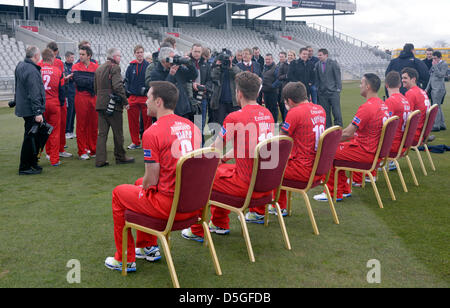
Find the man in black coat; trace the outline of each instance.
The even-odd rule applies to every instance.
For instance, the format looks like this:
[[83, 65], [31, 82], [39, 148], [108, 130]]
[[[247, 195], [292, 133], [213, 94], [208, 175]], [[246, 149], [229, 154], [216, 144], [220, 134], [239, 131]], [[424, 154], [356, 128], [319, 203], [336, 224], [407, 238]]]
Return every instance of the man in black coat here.
[[300, 81], [306, 86], [308, 99], [310, 98], [310, 88], [313, 83], [315, 79], [314, 72], [314, 67], [311, 61], [308, 61], [309, 57], [309, 53], [307, 48], [300, 48], [300, 57], [289, 65], [288, 74], [288, 82], [296, 82]]
[[40, 50], [35, 46], [29, 46], [26, 50], [26, 58], [17, 65], [15, 72], [15, 98], [16, 105], [15, 112], [16, 116], [24, 118], [25, 123], [24, 126], [25, 129], [20, 158], [19, 175], [23, 175], [38, 174], [42, 172], [42, 167], [38, 166], [38, 159], [36, 151], [36, 142], [34, 134], [29, 134], [31, 128], [37, 123], [41, 123], [44, 121], [43, 114], [45, 110], [45, 90], [40, 72], [40, 68], [37, 64], [40, 59]]
[[192, 63], [192, 61], [185, 65], [175, 65], [172, 63], [166, 61], [166, 58], [173, 59], [175, 55], [175, 51], [171, 48], [165, 47], [160, 49], [159, 54], [159, 60], [150, 74], [150, 81], [168, 81], [176, 85], [179, 91], [179, 98], [175, 110], [175, 114], [186, 118], [194, 122], [193, 112], [187, 91], [187, 84], [197, 78], [197, 71], [195, 67]]
[[[419, 74], [419, 77], [417, 81], [417, 84], [420, 88], [425, 89], [428, 83], [429, 77], [429, 71], [425, 63], [419, 59], [414, 56], [414, 44], [405, 44], [403, 50], [400, 54], [399, 57], [392, 60], [386, 70], [385, 75], [386, 75], [391, 71], [396, 71], [400, 73], [404, 67], [410, 67], [416, 69]], [[400, 91], [403, 95], [406, 93], [407, 89], [401, 86]], [[387, 91], [386, 92], [386, 96], [388, 96]]]

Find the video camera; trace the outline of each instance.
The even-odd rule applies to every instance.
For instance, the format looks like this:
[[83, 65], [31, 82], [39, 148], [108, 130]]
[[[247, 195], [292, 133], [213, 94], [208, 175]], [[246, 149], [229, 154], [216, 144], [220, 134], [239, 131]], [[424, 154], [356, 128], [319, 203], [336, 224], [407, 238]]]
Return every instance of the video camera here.
[[191, 59], [190, 58], [186, 58], [178, 55], [176, 55], [172, 58], [173, 57], [168, 57], [166, 58], [166, 62], [171, 64], [172, 65], [188, 65], [191, 61]]
[[231, 63], [232, 52], [229, 50], [223, 47], [222, 52], [218, 53], [216, 57], [216, 61], [221, 61], [221, 67], [222, 69], [230, 67]]

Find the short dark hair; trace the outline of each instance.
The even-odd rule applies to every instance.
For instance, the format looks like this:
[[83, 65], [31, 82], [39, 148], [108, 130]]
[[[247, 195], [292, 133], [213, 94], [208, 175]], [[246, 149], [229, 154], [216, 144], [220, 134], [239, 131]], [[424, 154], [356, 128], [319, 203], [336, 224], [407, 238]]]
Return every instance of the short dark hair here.
[[170, 44], [172, 48], [175, 46], [176, 42], [175, 38], [171, 37], [166, 37], [165, 39], [164, 37], [163, 43], [166, 42]]
[[367, 73], [363, 75], [369, 85], [372, 91], [377, 92], [379, 91], [381, 85], [381, 81], [379, 77], [375, 74], [371, 73]]
[[307, 95], [307, 91], [305, 85], [301, 82], [290, 82], [283, 88], [282, 93], [282, 99], [285, 100], [291, 99], [294, 103], [300, 103], [308, 99]]
[[243, 95], [245, 99], [250, 100], [256, 100], [259, 94], [260, 89], [261, 85], [261, 80], [259, 76], [253, 73], [248, 71], [244, 71], [237, 74], [235, 78], [236, 87]]
[[318, 50], [318, 54], [320, 52], [324, 54], [324, 55], [328, 55], [329, 53], [327, 49], [323, 48], [322, 48]]
[[432, 51], [433, 52], [434, 51], [433, 48], [429, 47], [425, 50], [428, 51]]
[[90, 46], [90, 42], [86, 40], [82, 40], [78, 45], [78, 49], [81, 49], [81, 47], [89, 44]]
[[49, 48], [47, 48], [43, 50], [41, 54], [43, 62], [53, 62], [55, 56], [54, 55], [54, 51]]
[[287, 53], [284, 51], [279, 52], [279, 55], [282, 54], [286, 57], [287, 57]]
[[408, 43], [404, 45], [403, 50], [405, 52], [412, 52], [410, 51], [414, 50], [414, 45], [410, 43]]
[[439, 51], [434, 51], [432, 55], [435, 56], [440, 59], [442, 58], [442, 53]]
[[178, 101], [179, 96], [179, 92], [177, 88], [173, 83], [166, 81], [154, 81], [149, 83], [150, 88], [152, 89], [152, 93], [154, 98], [161, 98], [163, 102], [163, 105], [165, 109], [175, 110], [176, 105]]
[[411, 79], [415, 78], [417, 82], [419, 75], [416, 69], [410, 67], [406, 67], [402, 69], [401, 74], [407, 74]]
[[88, 46], [84, 45], [85, 46], [81, 46], [79, 49], [79, 50], [83, 50], [86, 51], [87, 56], [88, 56], [92, 57], [93, 53], [92, 49]]
[[300, 54], [304, 51], [308, 51], [309, 52], [307, 48], [306, 47], [302, 47], [299, 51], [299, 55]]
[[401, 86], [401, 78], [400, 74], [396, 71], [391, 71], [386, 75], [385, 82], [387, 88], [400, 88]]
[[58, 51], [58, 46], [56, 42], [52, 41], [51, 43], [50, 41], [47, 45], [47, 48], [53, 51], [54, 52]]
[[71, 51], [67, 51], [65, 54], [65, 56], [66, 58], [71, 56], [75, 54]]
[[273, 58], [273, 55], [270, 53], [268, 53], [264, 56], [268, 57], [269, 56]]

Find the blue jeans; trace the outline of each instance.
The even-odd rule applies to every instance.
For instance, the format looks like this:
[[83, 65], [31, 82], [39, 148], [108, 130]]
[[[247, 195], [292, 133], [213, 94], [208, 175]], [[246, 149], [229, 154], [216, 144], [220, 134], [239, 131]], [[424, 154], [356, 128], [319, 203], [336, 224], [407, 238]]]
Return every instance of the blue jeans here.
[[317, 86], [313, 85], [310, 88], [312, 102], [315, 104], [318, 104], [318, 90]]
[[73, 133], [74, 129], [75, 109], [75, 105], [74, 101], [75, 93], [73, 95], [69, 94], [67, 96], [67, 114], [66, 127], [65, 132], [68, 133]]

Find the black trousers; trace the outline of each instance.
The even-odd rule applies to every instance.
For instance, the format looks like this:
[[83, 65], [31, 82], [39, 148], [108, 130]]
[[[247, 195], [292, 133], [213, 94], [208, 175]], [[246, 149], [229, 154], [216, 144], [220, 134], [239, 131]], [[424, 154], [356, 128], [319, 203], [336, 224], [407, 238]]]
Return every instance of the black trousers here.
[[36, 145], [37, 140], [35, 140], [35, 135], [29, 135], [28, 133], [32, 127], [35, 123], [34, 116], [29, 117], [24, 117], [24, 137], [21, 150], [20, 160], [19, 171], [24, 171], [29, 169], [32, 167], [37, 166], [38, 160]]
[[233, 106], [233, 103], [231, 102], [221, 102], [219, 103], [219, 107], [216, 111], [216, 118], [215, 118], [220, 125], [223, 125], [223, 122], [227, 115], [232, 112], [239, 110], [241, 108], [238, 106]]
[[274, 122], [277, 123], [278, 121], [278, 93], [275, 91], [271, 92], [263, 92], [264, 96], [264, 103], [266, 108], [271, 112], [274, 119]]

